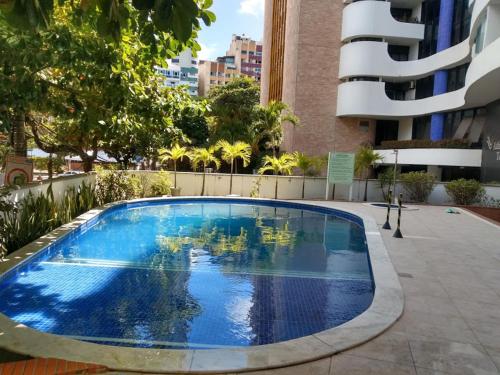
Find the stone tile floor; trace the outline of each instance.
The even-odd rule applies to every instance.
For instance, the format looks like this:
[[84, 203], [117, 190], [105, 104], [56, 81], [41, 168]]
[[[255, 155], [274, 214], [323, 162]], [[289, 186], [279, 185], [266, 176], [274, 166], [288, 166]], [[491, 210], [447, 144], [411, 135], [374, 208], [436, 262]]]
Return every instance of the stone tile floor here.
[[[427, 375], [454, 374], [500, 374], [500, 227], [466, 213], [450, 214], [445, 212], [446, 207], [420, 206], [418, 211], [403, 211], [401, 230], [405, 238], [397, 239], [392, 237], [393, 231], [381, 230], [383, 238], [400, 279], [405, 295], [405, 310], [403, 316], [387, 331], [368, 343], [332, 357], [306, 364], [280, 369], [248, 373], [255, 375], [338, 375], [400, 374]], [[385, 220], [385, 210], [354, 203], [334, 202], [333, 206], [352, 210], [371, 215], [381, 227]], [[391, 224], [395, 227], [396, 211], [392, 211]]]

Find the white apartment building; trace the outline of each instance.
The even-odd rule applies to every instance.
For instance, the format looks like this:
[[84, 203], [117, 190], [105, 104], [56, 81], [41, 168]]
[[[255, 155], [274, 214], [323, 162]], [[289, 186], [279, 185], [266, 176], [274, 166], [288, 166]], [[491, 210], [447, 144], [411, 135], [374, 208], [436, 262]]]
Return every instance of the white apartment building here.
[[165, 85], [169, 87], [186, 86], [191, 96], [198, 96], [198, 59], [193, 56], [191, 49], [186, 49], [178, 56], [172, 59], [167, 60], [168, 64], [166, 68], [156, 67], [156, 71], [165, 77]]

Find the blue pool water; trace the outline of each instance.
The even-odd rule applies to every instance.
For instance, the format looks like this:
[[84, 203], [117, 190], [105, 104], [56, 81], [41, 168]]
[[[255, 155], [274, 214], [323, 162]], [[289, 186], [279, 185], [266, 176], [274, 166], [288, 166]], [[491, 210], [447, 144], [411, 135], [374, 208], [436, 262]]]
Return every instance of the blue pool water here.
[[16, 321], [38, 330], [103, 344], [163, 348], [212, 348], [222, 346], [248, 346], [274, 343], [308, 335], [343, 324], [366, 310], [372, 302], [374, 289], [364, 231], [360, 219], [347, 213], [289, 203], [216, 200], [186, 200], [176, 201], [155, 201], [116, 206], [66, 236], [0, 278], [0, 312]]

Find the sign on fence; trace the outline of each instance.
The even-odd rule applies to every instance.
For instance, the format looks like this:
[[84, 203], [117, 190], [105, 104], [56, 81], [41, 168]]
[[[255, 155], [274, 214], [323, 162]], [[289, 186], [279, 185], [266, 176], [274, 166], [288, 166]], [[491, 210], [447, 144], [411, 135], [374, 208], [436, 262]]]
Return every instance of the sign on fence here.
[[333, 184], [343, 184], [348, 185], [352, 184], [354, 176], [354, 167], [355, 155], [351, 153], [342, 153], [338, 152], [336, 153], [329, 153], [328, 172], [328, 183]]

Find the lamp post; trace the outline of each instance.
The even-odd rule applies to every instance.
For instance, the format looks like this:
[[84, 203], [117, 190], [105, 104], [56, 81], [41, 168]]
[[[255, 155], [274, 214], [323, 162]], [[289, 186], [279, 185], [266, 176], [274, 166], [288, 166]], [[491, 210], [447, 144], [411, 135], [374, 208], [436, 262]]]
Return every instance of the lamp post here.
[[394, 200], [397, 205], [396, 181], [397, 176], [398, 158], [398, 154], [399, 150], [398, 149], [394, 149], [393, 154], [395, 154], [394, 172], [393, 179], [393, 184]]

